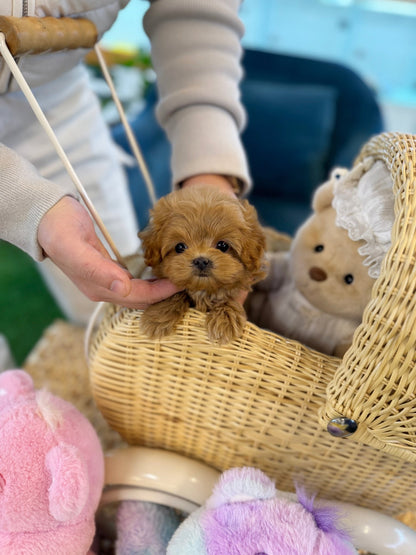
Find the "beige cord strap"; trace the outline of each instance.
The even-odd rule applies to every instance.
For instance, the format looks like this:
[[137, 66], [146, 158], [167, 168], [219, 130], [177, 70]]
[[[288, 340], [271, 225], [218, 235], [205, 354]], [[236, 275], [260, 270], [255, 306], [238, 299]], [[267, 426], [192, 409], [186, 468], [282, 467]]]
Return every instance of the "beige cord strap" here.
[[148, 170], [143, 156], [139, 146], [129, 123], [127, 119], [123, 108], [118, 96], [112, 79], [107, 66], [106, 62], [98, 44], [95, 44], [94, 49], [101, 68], [101, 70], [110, 89], [113, 100], [119, 113], [120, 119], [126, 132], [127, 137], [132, 150], [140, 169], [145, 182], [149, 197], [153, 205], [156, 203], [156, 197], [155, 188]]

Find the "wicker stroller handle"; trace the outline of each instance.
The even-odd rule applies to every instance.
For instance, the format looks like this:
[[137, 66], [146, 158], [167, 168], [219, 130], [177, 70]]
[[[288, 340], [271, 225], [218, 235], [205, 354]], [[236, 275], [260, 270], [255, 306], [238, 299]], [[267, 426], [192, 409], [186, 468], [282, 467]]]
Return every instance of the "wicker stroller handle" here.
[[45, 17], [41, 18], [33, 17], [12, 17], [0, 16], [0, 33], [4, 34], [7, 46], [14, 57], [29, 53], [33, 54], [79, 48], [92, 49], [97, 40], [98, 34], [94, 23], [86, 19], [80, 19]]

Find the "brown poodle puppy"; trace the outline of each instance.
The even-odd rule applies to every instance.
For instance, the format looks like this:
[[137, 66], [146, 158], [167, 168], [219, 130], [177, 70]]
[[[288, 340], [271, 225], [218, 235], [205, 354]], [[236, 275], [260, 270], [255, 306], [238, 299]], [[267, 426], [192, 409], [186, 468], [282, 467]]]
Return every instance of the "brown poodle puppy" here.
[[158, 201], [153, 209], [148, 227], [138, 234], [142, 241], [146, 265], [152, 267], [155, 277], [166, 278], [183, 290], [171, 297], [148, 307], [141, 317], [141, 328], [149, 337], [160, 338], [173, 332], [190, 306], [207, 314], [207, 327], [209, 339], [221, 343], [227, 343], [241, 335], [246, 321], [246, 314], [238, 298], [243, 290], [249, 291], [254, 283], [265, 277], [265, 237], [257, 218], [256, 210], [245, 200], [239, 200], [208, 186], [201, 185], [182, 189], [169, 194]]

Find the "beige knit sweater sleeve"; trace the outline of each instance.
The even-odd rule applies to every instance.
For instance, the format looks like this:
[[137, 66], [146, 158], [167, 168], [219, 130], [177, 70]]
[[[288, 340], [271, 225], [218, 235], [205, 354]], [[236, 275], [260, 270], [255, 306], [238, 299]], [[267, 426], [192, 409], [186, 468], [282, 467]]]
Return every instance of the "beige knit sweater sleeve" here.
[[172, 168], [174, 185], [191, 176], [201, 173], [213, 173], [235, 176], [242, 180], [245, 190], [249, 189], [250, 180], [245, 154], [240, 139], [240, 133], [245, 123], [245, 113], [241, 104], [239, 84], [242, 76], [240, 60], [242, 54], [241, 39], [244, 29], [238, 15], [241, 0], [154, 0], [144, 18], [144, 28], [151, 41], [153, 63], [156, 71], [160, 100], [157, 112], [158, 119], [165, 130], [172, 145]]
[[37, 240], [37, 231], [39, 223], [44, 214], [65, 195], [76, 196], [72, 186], [62, 186], [42, 178], [34, 167], [14, 151], [0, 143], [0, 238], [10, 242], [29, 254], [35, 259], [42, 260], [44, 256]]

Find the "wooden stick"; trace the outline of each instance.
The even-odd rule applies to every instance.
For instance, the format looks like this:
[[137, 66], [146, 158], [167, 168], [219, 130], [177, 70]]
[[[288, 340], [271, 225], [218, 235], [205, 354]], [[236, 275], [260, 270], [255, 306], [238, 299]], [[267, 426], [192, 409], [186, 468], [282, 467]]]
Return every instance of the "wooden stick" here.
[[79, 48], [92, 49], [97, 40], [97, 31], [94, 23], [86, 19], [59, 18], [49, 17], [40, 18], [34, 17], [12, 17], [0, 16], [0, 32], [4, 34], [7, 46], [13, 56], [19, 56], [26, 53], [37, 54], [45, 52]]

